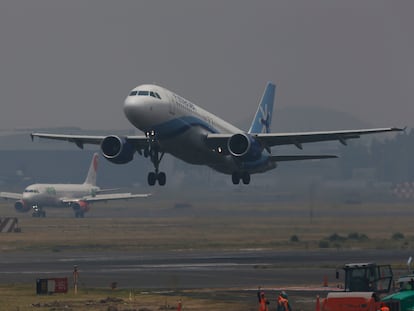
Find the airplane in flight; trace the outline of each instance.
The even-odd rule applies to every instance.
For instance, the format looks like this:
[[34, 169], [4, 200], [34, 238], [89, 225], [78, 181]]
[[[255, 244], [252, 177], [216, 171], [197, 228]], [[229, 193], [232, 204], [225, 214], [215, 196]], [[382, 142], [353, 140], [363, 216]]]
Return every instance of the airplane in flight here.
[[46, 217], [46, 212], [42, 209], [45, 207], [71, 207], [75, 213], [75, 218], [83, 218], [85, 213], [89, 211], [91, 203], [102, 201], [121, 200], [126, 200], [138, 198], [144, 198], [150, 196], [150, 194], [113, 193], [111, 193], [114, 189], [101, 189], [96, 185], [96, 181], [99, 153], [94, 153], [87, 176], [83, 184], [33, 184], [28, 186], [23, 193], [0, 192], [0, 198], [17, 200], [14, 205], [16, 212], [27, 212], [32, 209], [33, 210], [32, 217]]
[[266, 87], [260, 101], [254, 118], [248, 131], [244, 131], [238, 128], [180, 96], [162, 87], [152, 84], [146, 84], [138, 86], [131, 90], [124, 102], [124, 113], [131, 124], [146, 135], [128, 136], [118, 136], [114, 135], [102, 136], [74, 135], [43, 133], [31, 133], [31, 139], [35, 137], [73, 142], [81, 149], [86, 144], [93, 144], [100, 145], [103, 156], [112, 163], [123, 164], [132, 161], [136, 152], [150, 159], [154, 167], [154, 171], [148, 174], [148, 184], [152, 186], [158, 181], [159, 186], [166, 185], [166, 174], [159, 169], [161, 162], [166, 152], [190, 164], [206, 165], [219, 172], [231, 175], [233, 184], [237, 184], [241, 181], [245, 184], [250, 184], [251, 174], [262, 173], [276, 168], [278, 162], [304, 160], [336, 158], [336, 155], [274, 155], [271, 151], [271, 147], [283, 145], [294, 145], [299, 149], [303, 149], [303, 144], [324, 141], [338, 141], [346, 146], [348, 139], [358, 138], [362, 135], [385, 132], [402, 131], [399, 127], [334, 131], [283, 133], [272, 133], [270, 130], [276, 86], [269, 82]]

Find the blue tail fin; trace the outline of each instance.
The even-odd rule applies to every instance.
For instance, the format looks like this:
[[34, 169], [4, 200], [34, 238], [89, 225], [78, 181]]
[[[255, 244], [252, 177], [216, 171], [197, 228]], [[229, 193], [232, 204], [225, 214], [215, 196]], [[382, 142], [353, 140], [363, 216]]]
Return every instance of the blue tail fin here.
[[269, 133], [271, 124], [274, 100], [276, 89], [276, 85], [270, 82], [268, 82], [259, 104], [258, 108], [248, 133]]

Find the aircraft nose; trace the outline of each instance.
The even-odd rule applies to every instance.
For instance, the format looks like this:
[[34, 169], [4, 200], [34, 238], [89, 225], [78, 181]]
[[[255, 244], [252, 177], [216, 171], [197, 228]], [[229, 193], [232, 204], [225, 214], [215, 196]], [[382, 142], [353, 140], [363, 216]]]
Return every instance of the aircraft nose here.
[[132, 99], [129, 97], [125, 100], [124, 105], [124, 107], [123, 108], [125, 116], [129, 119], [133, 114], [139, 113], [140, 107], [139, 109], [139, 105], [136, 100], [137, 99]]
[[128, 120], [133, 124], [137, 123], [136, 121], [142, 120], [140, 119], [145, 119], [147, 114], [148, 110], [151, 110], [149, 104], [145, 100], [138, 97], [139, 96], [136, 96], [132, 97], [128, 97], [124, 102], [124, 108], [123, 106], [124, 113]]
[[25, 193], [27, 192], [23, 193], [22, 199], [26, 201], [27, 200], [29, 200], [33, 198], [33, 195], [30, 193]]
[[136, 103], [136, 99], [135, 98], [127, 97], [124, 102], [124, 106], [123, 108], [126, 115], [130, 110], [134, 109], [137, 105]]

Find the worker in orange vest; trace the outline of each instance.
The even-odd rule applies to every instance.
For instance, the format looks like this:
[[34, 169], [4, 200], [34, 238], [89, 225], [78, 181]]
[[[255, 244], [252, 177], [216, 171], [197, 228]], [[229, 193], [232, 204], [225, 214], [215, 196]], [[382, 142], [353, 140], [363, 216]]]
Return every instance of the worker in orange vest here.
[[268, 311], [268, 306], [269, 302], [268, 301], [265, 297], [265, 293], [263, 292], [264, 291], [260, 292], [259, 309], [259, 311]]
[[281, 291], [277, 299], [277, 311], [292, 311], [291, 307], [288, 300], [288, 296], [286, 292], [285, 291]]

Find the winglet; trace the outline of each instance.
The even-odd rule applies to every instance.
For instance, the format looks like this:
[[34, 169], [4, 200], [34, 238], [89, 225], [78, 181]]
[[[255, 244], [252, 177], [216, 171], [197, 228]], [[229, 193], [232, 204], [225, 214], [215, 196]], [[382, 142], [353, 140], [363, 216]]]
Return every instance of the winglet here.
[[257, 111], [253, 120], [250, 128], [248, 132], [251, 133], [270, 133], [270, 129], [272, 118], [273, 107], [275, 94], [276, 90], [276, 85], [270, 82], [268, 82], [265, 89], [259, 104]]

